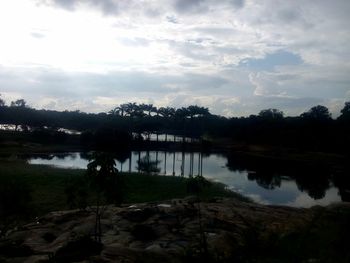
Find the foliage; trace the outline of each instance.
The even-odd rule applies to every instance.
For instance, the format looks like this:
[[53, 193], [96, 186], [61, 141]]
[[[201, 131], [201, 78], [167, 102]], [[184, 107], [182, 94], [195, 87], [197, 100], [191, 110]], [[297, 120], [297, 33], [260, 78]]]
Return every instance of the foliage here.
[[[27, 133], [36, 137], [33, 131], [39, 132], [50, 131], [52, 137], [44, 143], [51, 143], [56, 141], [53, 135], [53, 131], [57, 131], [62, 128], [81, 131], [80, 144], [86, 148], [102, 150], [112, 150], [130, 146], [133, 142], [137, 145], [142, 144], [140, 140], [133, 140], [133, 134], [138, 134], [138, 139], [143, 134], [159, 133], [198, 138], [205, 136], [209, 138], [231, 138], [233, 142], [245, 142], [251, 144], [265, 144], [319, 151], [325, 151], [346, 152], [350, 145], [350, 113], [350, 101], [345, 104], [338, 119], [332, 119], [329, 110], [324, 106], [318, 105], [296, 117], [284, 117], [283, 112], [277, 109], [264, 109], [257, 115], [252, 115], [248, 117], [236, 117], [228, 118], [211, 114], [207, 108], [193, 105], [176, 109], [172, 107], [162, 107], [158, 108], [151, 104], [138, 104], [133, 102], [121, 104], [113, 109], [108, 113], [93, 114], [76, 111], [65, 111], [61, 112], [45, 110], [38, 110], [26, 107], [12, 107], [4, 106], [0, 107], [0, 124], [13, 124], [17, 127], [28, 127]], [[68, 143], [65, 139], [61, 138], [60, 143]]]
[[266, 120], [279, 120], [283, 119], [284, 113], [281, 111], [277, 109], [267, 109], [265, 110], [261, 110], [259, 113], [259, 117], [260, 117]]
[[0, 95], [0, 107], [4, 107], [5, 106], [5, 102], [2, 98], [1, 100], [1, 93]]
[[94, 152], [90, 157], [90, 161], [87, 166], [87, 173], [86, 173], [90, 188], [91, 192], [97, 191], [97, 197], [102, 199], [97, 201], [101, 204], [104, 203], [111, 203], [120, 204], [122, 201], [122, 176], [118, 172], [113, 154], [104, 152]]
[[313, 107], [310, 110], [302, 114], [301, 115], [302, 118], [306, 118], [307, 119], [323, 121], [324, 120], [330, 120], [331, 118], [331, 114], [326, 106], [318, 105]]
[[205, 179], [203, 176], [197, 175], [198, 176], [188, 178], [188, 179], [186, 182], [187, 188], [187, 192], [193, 194], [199, 194], [203, 192], [205, 188], [209, 187], [211, 184], [211, 182]]
[[149, 155], [147, 155], [138, 160], [137, 163], [137, 170], [141, 171], [143, 173], [151, 175], [152, 174], [157, 174], [161, 171], [160, 170], [158, 167], [158, 163], [159, 165], [160, 161], [152, 160], [151, 159]]
[[19, 107], [23, 108], [27, 106], [26, 104], [27, 104], [25, 100], [23, 99], [19, 99], [15, 101], [12, 101], [11, 103], [11, 107]]
[[349, 102], [345, 102], [345, 104], [342, 110], [341, 109], [341, 114], [339, 118], [342, 120], [350, 120], [350, 100]]

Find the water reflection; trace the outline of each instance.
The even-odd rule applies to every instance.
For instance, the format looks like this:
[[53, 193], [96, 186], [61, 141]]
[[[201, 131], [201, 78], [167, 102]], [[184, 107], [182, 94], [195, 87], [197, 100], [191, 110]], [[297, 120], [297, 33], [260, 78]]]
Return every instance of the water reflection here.
[[[118, 170], [125, 172], [139, 172], [138, 161], [144, 159], [155, 161], [160, 174], [175, 176], [189, 176], [202, 175], [206, 178], [226, 184], [231, 189], [251, 198], [256, 201], [264, 204], [285, 205], [300, 207], [307, 207], [315, 205], [325, 205], [333, 202], [342, 201], [349, 201], [349, 194], [350, 184], [349, 179], [343, 176], [335, 176], [327, 169], [321, 165], [315, 166], [275, 162], [257, 159], [252, 160], [238, 155], [208, 154], [197, 152], [141, 151], [134, 151], [130, 152], [116, 153], [116, 161]], [[28, 162], [32, 164], [42, 164], [51, 165], [68, 168], [80, 168], [85, 169], [87, 165], [89, 157], [89, 153], [67, 153], [65, 154], [52, 154], [44, 156], [42, 155], [29, 158]]]

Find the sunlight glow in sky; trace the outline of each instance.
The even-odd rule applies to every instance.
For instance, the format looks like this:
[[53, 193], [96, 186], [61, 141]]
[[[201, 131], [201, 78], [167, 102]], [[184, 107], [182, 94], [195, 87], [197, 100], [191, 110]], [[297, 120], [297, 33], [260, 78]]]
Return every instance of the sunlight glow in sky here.
[[297, 115], [317, 104], [326, 105], [336, 117], [344, 102], [350, 100], [350, 49], [348, 44], [350, 40], [350, 1], [344, 0], [291, 1], [279, 0], [224, 0], [220, 1], [208, 0], [98, 0], [12, 0], [0, 2], [0, 93], [7, 102], [19, 98], [25, 98], [31, 107], [61, 110], [79, 110], [91, 112], [107, 111], [117, 104], [128, 102], [146, 102], [161, 106], [179, 107], [194, 104], [209, 107], [212, 113], [230, 116], [239, 116], [257, 113], [264, 108], [279, 108], [289, 115]]

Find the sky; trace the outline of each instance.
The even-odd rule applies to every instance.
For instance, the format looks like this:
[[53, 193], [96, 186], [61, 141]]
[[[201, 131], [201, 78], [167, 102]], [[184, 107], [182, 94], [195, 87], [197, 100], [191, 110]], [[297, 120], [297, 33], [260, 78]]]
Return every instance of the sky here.
[[137, 0], [1, 0], [0, 5], [0, 95], [8, 104], [13, 100], [24, 98], [32, 108], [58, 110], [79, 110], [87, 112], [106, 112], [124, 102], [151, 103], [157, 106], [181, 107], [195, 104], [209, 108], [212, 113], [227, 116], [247, 116], [268, 108], [276, 108], [284, 111], [285, 115], [296, 116], [316, 105], [327, 106], [335, 118], [346, 101], [350, 101], [350, 0], [344, 0]]

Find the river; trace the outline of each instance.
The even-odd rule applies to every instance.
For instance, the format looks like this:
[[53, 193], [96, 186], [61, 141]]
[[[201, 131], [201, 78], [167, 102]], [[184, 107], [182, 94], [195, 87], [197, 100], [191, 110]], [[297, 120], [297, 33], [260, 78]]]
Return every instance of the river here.
[[[286, 169], [286, 173], [282, 170], [277, 172], [270, 168], [262, 170], [245, 167], [241, 165], [235, 165], [235, 159], [231, 159], [223, 154], [205, 154], [197, 152], [191, 153], [155, 151], [134, 151], [116, 161], [118, 170], [125, 172], [138, 172], [137, 160], [149, 155], [150, 160], [157, 161], [157, 166], [160, 174], [172, 176], [194, 176], [200, 174], [208, 179], [225, 184], [228, 188], [252, 199], [258, 203], [276, 205], [285, 205], [295, 207], [310, 207], [316, 205], [327, 205], [334, 202], [342, 201], [341, 191], [332, 178], [331, 174], [324, 174], [305, 178], [305, 176], [295, 176]], [[86, 169], [88, 162], [89, 162], [85, 153], [73, 152], [72, 153], [32, 156], [27, 160], [31, 164], [41, 164], [50, 165], [63, 168], [77, 168]]]

